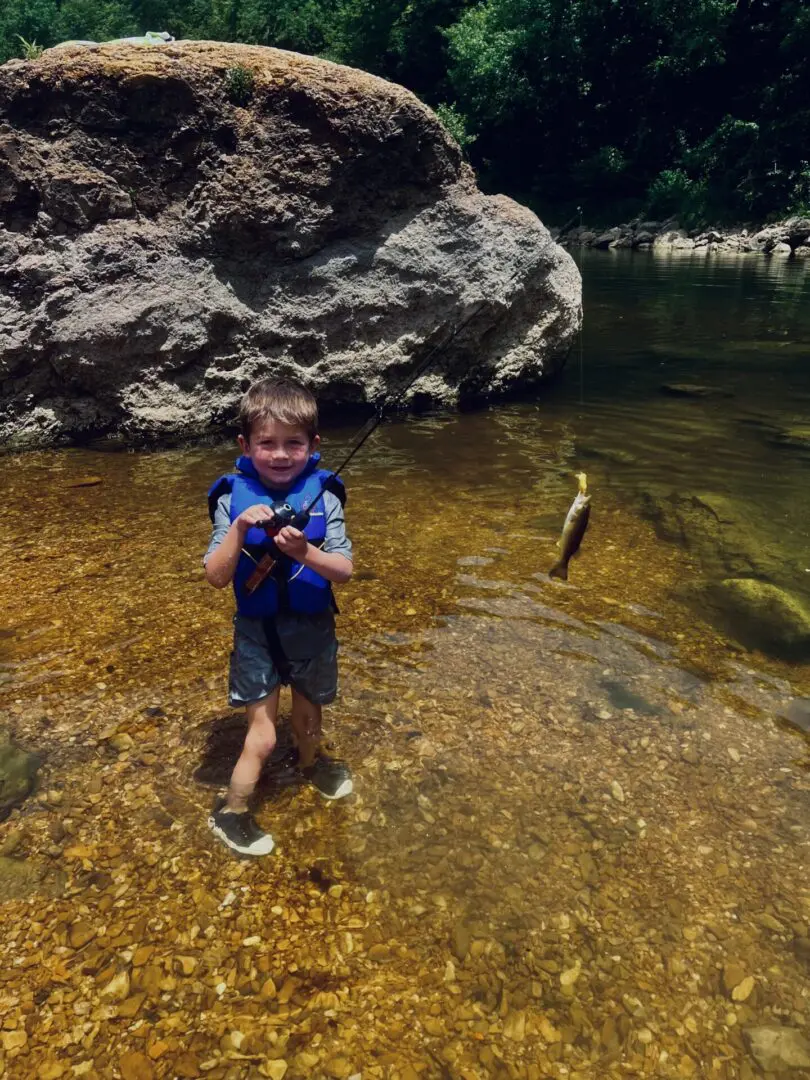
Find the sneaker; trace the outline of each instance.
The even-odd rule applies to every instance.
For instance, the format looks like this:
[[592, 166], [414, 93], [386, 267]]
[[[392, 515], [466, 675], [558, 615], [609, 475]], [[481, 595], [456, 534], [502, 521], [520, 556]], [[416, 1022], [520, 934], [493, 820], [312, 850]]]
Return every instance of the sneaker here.
[[312, 766], [301, 769], [302, 774], [319, 792], [325, 798], [331, 800], [339, 799], [350, 795], [353, 790], [353, 784], [349, 768], [344, 763], [324, 757], [318, 757]]
[[269, 854], [275, 848], [272, 836], [261, 829], [249, 811], [237, 813], [223, 811], [227, 800], [221, 799], [216, 803], [212, 812], [208, 819], [208, 826], [216, 836], [232, 849], [244, 855], [257, 856]]

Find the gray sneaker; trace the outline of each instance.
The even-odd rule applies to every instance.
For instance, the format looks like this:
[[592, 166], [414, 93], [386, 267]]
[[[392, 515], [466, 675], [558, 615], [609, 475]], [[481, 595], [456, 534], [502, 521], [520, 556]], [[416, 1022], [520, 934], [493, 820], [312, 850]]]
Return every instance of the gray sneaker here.
[[249, 811], [238, 813], [223, 811], [227, 800], [221, 799], [216, 803], [212, 812], [208, 819], [208, 826], [219, 839], [233, 850], [241, 854], [252, 856], [259, 856], [271, 853], [275, 845], [272, 836], [261, 829]]
[[313, 785], [323, 797], [329, 800], [336, 800], [350, 795], [353, 791], [353, 784], [350, 769], [342, 762], [320, 755], [312, 765], [300, 770], [305, 779]]

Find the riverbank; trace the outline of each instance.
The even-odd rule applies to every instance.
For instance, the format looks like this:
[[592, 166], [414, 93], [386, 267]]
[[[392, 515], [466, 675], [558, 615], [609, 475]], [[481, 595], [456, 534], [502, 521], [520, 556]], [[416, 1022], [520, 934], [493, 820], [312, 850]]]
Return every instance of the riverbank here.
[[760, 227], [743, 225], [729, 228], [682, 228], [677, 219], [671, 218], [663, 221], [636, 219], [609, 229], [599, 229], [584, 224], [558, 233], [551, 229], [552, 234], [560, 245], [567, 248], [585, 247], [599, 250], [620, 249], [654, 250], [663, 253], [711, 254], [716, 253], [743, 254], [753, 253], [783, 257], [810, 257], [810, 217], [792, 217], [780, 223]]

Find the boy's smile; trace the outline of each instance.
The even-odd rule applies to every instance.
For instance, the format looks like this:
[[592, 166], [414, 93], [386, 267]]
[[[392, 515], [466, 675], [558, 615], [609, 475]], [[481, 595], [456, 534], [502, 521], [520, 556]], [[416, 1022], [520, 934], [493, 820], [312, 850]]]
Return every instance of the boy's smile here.
[[271, 419], [256, 422], [247, 441], [240, 434], [239, 442], [242, 452], [250, 458], [262, 482], [270, 488], [280, 489], [291, 485], [307, 465], [310, 456], [320, 442], [317, 435], [310, 440], [307, 431], [302, 427]]

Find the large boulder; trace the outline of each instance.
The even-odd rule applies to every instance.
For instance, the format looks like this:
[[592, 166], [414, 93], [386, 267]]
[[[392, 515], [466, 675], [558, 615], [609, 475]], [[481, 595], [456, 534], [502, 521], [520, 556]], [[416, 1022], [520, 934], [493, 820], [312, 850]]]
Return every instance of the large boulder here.
[[561, 367], [581, 320], [581, 280], [574, 264], [532, 212], [505, 197], [481, 195], [459, 149], [430, 110], [408, 91], [365, 73], [281, 50], [204, 42], [145, 47], [118, 44], [53, 48], [36, 61], [12, 61], [0, 68], [0, 417], [0, 442], [64, 441], [109, 431], [128, 437], [197, 433], [228, 420], [249, 381], [269, 373], [302, 375], [327, 403], [377, 401], [404, 382], [430, 350], [442, 346], [436, 363], [408, 395], [411, 402], [452, 404], [497, 396], [535, 384]]

